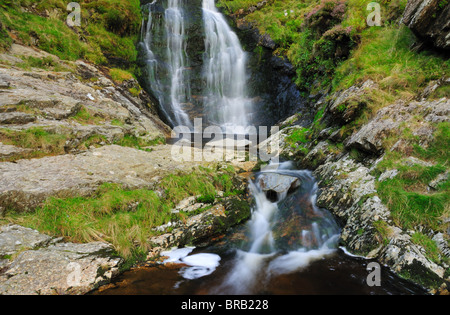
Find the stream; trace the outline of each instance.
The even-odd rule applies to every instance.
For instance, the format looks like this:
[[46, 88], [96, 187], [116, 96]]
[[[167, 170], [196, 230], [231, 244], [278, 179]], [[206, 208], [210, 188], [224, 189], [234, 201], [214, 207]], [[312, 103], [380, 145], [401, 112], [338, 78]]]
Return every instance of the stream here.
[[330, 213], [324, 209], [317, 208], [315, 202], [318, 191], [316, 182], [309, 171], [301, 170], [294, 170], [289, 162], [284, 162], [276, 167], [256, 174], [256, 179], [249, 182], [249, 190], [254, 200], [251, 220], [235, 229], [216, 243], [206, 248], [185, 247], [161, 253], [166, 257], [163, 263], [150, 267], [137, 268], [124, 273], [111, 285], [95, 293], [103, 295], [140, 295], [203, 294], [216, 295], [249, 295], [338, 294], [376, 295], [425, 294], [425, 290], [395, 275], [388, 268], [380, 267], [380, 285], [369, 286], [367, 279], [372, 270], [367, 267], [373, 261], [347, 254], [345, 248], [339, 247], [339, 227]]

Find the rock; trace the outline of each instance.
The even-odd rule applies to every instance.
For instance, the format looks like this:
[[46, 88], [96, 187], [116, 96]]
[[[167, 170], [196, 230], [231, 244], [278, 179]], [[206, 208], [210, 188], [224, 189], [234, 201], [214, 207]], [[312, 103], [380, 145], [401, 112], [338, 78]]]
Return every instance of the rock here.
[[188, 245], [200, 245], [204, 246], [209, 245], [213, 242], [214, 238], [226, 233], [232, 227], [240, 223], [249, 218], [251, 213], [248, 201], [238, 196], [231, 196], [224, 199], [209, 209], [196, 215], [188, 217], [186, 220], [182, 221], [171, 222], [155, 229], [163, 234], [151, 238], [149, 242], [155, 247], [152, 256], [157, 255], [160, 251], [174, 247], [182, 247]]
[[[425, 255], [424, 249], [412, 242], [409, 234], [394, 225], [389, 209], [385, 206], [376, 194], [375, 177], [371, 175], [369, 169], [345, 155], [336, 161], [329, 161], [317, 168], [314, 174], [320, 181], [321, 192], [317, 199], [317, 205], [330, 210], [336, 216], [340, 219], [343, 224], [341, 235], [341, 242], [350, 252], [370, 258], [375, 259], [388, 266], [396, 272], [409, 274], [411, 279], [428, 287], [444, 282], [445, 268], [429, 260]], [[381, 221], [384, 226], [385, 236], [388, 242], [382, 240], [376, 227]], [[395, 175], [395, 170], [383, 173], [379, 180], [383, 180]]]
[[[14, 44], [10, 52], [0, 55], [1, 60], [13, 54], [17, 56], [41, 58], [53, 58], [55, 63], [67, 69], [66, 73], [36, 69], [24, 71], [17, 67], [0, 68], [0, 82], [7, 82], [10, 88], [2, 91], [0, 99], [0, 126], [7, 124], [9, 128], [21, 130], [37, 127], [47, 129], [54, 126], [58, 133], [68, 134], [75, 137], [70, 139], [74, 143], [68, 146], [69, 152], [79, 144], [86, 140], [85, 135], [92, 136], [104, 136], [112, 129], [119, 138], [106, 136], [108, 141], [114, 142], [120, 140], [125, 135], [131, 135], [148, 140], [167, 137], [170, 133], [170, 129], [158, 118], [156, 106], [149, 95], [143, 91], [136, 96], [131, 93], [129, 89], [142, 90], [135, 78], [117, 85], [104, 75], [104, 70], [82, 61], [70, 62], [60, 61], [57, 57], [38, 50]], [[78, 130], [89, 129], [87, 133]], [[82, 138], [76, 138], [79, 133]]]
[[36, 117], [32, 115], [20, 112], [9, 112], [4, 113], [0, 113], [0, 125], [3, 124], [25, 124], [36, 121]]
[[433, 180], [428, 184], [429, 187], [434, 190], [437, 190], [439, 186], [440, 185], [447, 181], [449, 177], [449, 172], [447, 171], [444, 173], [440, 174]]
[[392, 179], [398, 174], [398, 170], [394, 169], [390, 170], [388, 170], [383, 173], [379, 176], [378, 181], [380, 182], [384, 181], [388, 179]]
[[87, 244], [59, 243], [34, 250], [28, 250], [20, 253], [10, 266], [0, 277], [0, 295], [30, 295], [77, 294], [84, 294], [111, 280], [118, 272], [122, 259], [114, 256], [112, 246], [102, 242], [96, 242]]
[[401, 101], [389, 106], [385, 107], [378, 111], [375, 117], [368, 123], [350, 137], [344, 142], [345, 146], [349, 149], [354, 148], [374, 154], [379, 154], [384, 150], [383, 145], [385, 139], [392, 135], [399, 134], [401, 131], [400, 124], [408, 125], [415, 117], [419, 116], [423, 116], [423, 124], [450, 121], [450, 99], [444, 98], [440, 100], [428, 101], [414, 101], [407, 103]]
[[31, 211], [42, 203], [48, 196], [74, 196], [78, 195], [85, 196], [90, 195], [103, 183], [118, 183], [129, 189], [150, 188], [156, 187], [155, 178], [178, 170], [185, 171], [190, 170], [197, 165], [204, 165], [208, 163], [202, 161], [177, 162], [170, 158], [172, 153], [170, 145], [163, 145], [155, 147], [149, 152], [116, 145], [111, 145], [98, 148], [76, 155], [69, 154], [29, 160], [20, 160], [15, 163], [6, 162], [0, 163], [0, 216], [8, 209], [14, 209], [18, 212]]
[[423, 42], [431, 44], [438, 48], [449, 50], [450, 48], [450, 4], [448, 1], [434, 0], [408, 0], [404, 13], [403, 12], [402, 22], [410, 28]]
[[285, 195], [289, 192], [301, 185], [300, 179], [296, 177], [267, 172], [268, 173], [262, 173], [258, 178], [259, 183], [262, 190], [268, 195], [275, 193], [275, 197], [281, 195]]
[[0, 142], [0, 161], [4, 159], [7, 159], [16, 156], [21, 155], [24, 153], [32, 151], [29, 149], [25, 149], [11, 145], [6, 145]]
[[52, 238], [49, 236], [40, 233], [35, 230], [17, 225], [8, 225], [4, 226], [0, 226], [0, 257], [9, 256], [24, 249], [33, 249], [38, 247], [42, 247], [48, 244]]
[[340, 120], [344, 124], [348, 123], [358, 117], [361, 111], [366, 105], [367, 101], [363, 96], [368, 93], [368, 90], [375, 89], [378, 87], [373, 81], [369, 80], [364, 82], [361, 87], [353, 86], [348, 89], [338, 93], [337, 97], [330, 103], [328, 110], [331, 114], [335, 120]]
[[0, 80], [0, 89], [9, 89], [10, 87], [10, 83], [2, 80]]

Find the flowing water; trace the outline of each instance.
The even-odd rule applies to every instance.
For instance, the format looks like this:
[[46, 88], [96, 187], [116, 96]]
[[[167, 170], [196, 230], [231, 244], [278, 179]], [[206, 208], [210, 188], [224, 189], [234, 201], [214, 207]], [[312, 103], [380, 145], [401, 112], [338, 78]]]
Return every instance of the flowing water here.
[[[366, 281], [369, 272], [366, 268], [370, 261], [365, 259], [348, 255], [338, 246], [339, 228], [332, 215], [326, 210], [317, 208], [315, 204], [317, 185], [310, 172], [290, 169], [290, 164], [282, 164], [278, 169], [260, 173], [255, 180], [248, 184], [254, 203], [251, 219], [244, 225], [237, 228], [223, 239], [207, 248], [185, 247], [162, 253], [168, 257], [163, 264], [148, 268], [141, 268], [127, 272], [117, 280], [116, 285], [96, 294], [219, 294], [244, 295], [253, 294], [278, 294], [282, 295], [303, 294], [425, 294], [424, 290], [407, 281], [398, 278], [386, 268], [382, 268], [381, 277], [381, 286], [369, 286]], [[278, 194], [275, 198], [263, 190], [261, 176], [277, 176], [285, 178], [298, 178], [300, 186]]]
[[[189, 80], [186, 73], [188, 63], [186, 51], [185, 29], [182, 5], [183, 0], [167, 0], [167, 7], [164, 12], [164, 23], [162, 23], [160, 13], [155, 10], [157, 2], [156, 0], [148, 5], [149, 14], [147, 23], [143, 26], [143, 30], [141, 46], [143, 47], [147, 69], [150, 88], [159, 101], [161, 110], [171, 126], [176, 126], [181, 125], [190, 127], [192, 125], [189, 117], [183, 108], [182, 104], [188, 103], [191, 96]], [[153, 36], [162, 36], [165, 40], [166, 49], [162, 50], [159, 55], [155, 52]]]
[[247, 97], [246, 84], [247, 77], [246, 72], [246, 55], [242, 48], [239, 40], [236, 34], [231, 30], [224, 17], [216, 8], [214, 0], [203, 0], [202, 9], [203, 7], [206, 51], [205, 55], [204, 74], [206, 78], [205, 102], [204, 107], [211, 122], [215, 122], [217, 125], [229, 127], [232, 131], [235, 126], [248, 127], [247, 116], [251, 107], [251, 100]]
[[239, 39], [227, 23], [224, 16], [216, 9], [214, 0], [203, 0], [201, 9], [203, 18], [204, 48], [201, 83], [194, 83], [202, 86], [201, 95], [194, 95], [191, 88], [193, 79], [195, 75], [187, 50], [187, 46], [198, 44], [190, 42], [192, 34], [187, 34], [188, 15], [194, 14], [192, 6], [187, 7], [186, 0], [156, 0], [146, 5], [149, 12], [147, 22], [143, 21], [141, 45], [146, 66], [148, 88], [158, 100], [164, 117], [172, 127], [179, 126], [186, 126], [191, 128], [193, 119], [188, 113], [190, 107], [195, 103], [194, 98], [201, 99], [202, 116], [206, 118], [209, 124], [220, 126], [228, 132], [242, 132], [240, 127], [244, 128], [249, 125], [249, 115], [252, 105], [252, 101], [247, 95], [246, 54], [242, 48]]

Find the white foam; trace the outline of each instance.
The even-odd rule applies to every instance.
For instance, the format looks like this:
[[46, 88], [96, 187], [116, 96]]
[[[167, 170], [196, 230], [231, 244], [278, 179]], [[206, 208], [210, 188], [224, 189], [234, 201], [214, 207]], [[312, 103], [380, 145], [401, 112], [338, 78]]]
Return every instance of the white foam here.
[[196, 247], [186, 247], [184, 248], [176, 248], [169, 251], [160, 252], [162, 256], [167, 256], [168, 258], [162, 262], [165, 263], [179, 263], [187, 265], [191, 267], [185, 267], [180, 270], [180, 274], [186, 279], [190, 280], [199, 278], [213, 273], [220, 264], [221, 257], [219, 255], [208, 253], [202, 253], [188, 256]]
[[182, 248], [176, 248], [169, 251], [167, 251], [161, 252], [161, 256], [165, 256], [170, 257], [163, 261], [163, 263], [166, 263], [171, 262], [178, 263], [182, 263], [182, 259], [191, 253], [195, 248], [196, 247], [186, 247]]
[[221, 258], [219, 255], [207, 253], [200, 253], [202, 254], [197, 254], [185, 257], [182, 260], [182, 262], [193, 267], [188, 267], [180, 269], [180, 274], [186, 279], [191, 279], [189, 280], [195, 279], [212, 274], [219, 265]]

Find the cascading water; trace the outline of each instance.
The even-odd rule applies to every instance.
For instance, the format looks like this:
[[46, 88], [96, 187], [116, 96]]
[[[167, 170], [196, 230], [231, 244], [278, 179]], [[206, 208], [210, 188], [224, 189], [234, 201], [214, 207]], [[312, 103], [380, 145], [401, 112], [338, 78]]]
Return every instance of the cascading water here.
[[[190, 118], [187, 112], [193, 106], [202, 106], [203, 113], [193, 110], [197, 115], [206, 118], [205, 123], [221, 126], [228, 133], [244, 133], [243, 129], [235, 127], [247, 127], [252, 104], [251, 100], [247, 95], [246, 54], [243, 50], [237, 36], [228, 25], [224, 17], [217, 9], [213, 0], [203, 0], [201, 8], [185, 2], [186, 0], [156, 0], [146, 5], [149, 11], [147, 23], [143, 22], [141, 44], [147, 68], [148, 89], [157, 97], [164, 116], [172, 127], [181, 125], [191, 127], [194, 116]], [[203, 17], [204, 41], [204, 49], [202, 71], [197, 66], [191, 67], [186, 45], [199, 46], [199, 43], [192, 38], [193, 34], [186, 31], [189, 16], [197, 15], [196, 10], [200, 10]], [[194, 85], [196, 92], [190, 91]], [[196, 53], [191, 58], [197, 58]]]
[[[167, 7], [164, 12], [164, 23], [161, 23], [161, 14], [157, 9], [157, 0], [148, 5], [149, 14], [146, 26], [143, 30], [141, 45], [144, 49], [145, 56], [148, 73], [148, 80], [152, 91], [158, 99], [165, 117], [172, 126], [177, 126], [181, 125], [191, 127], [192, 125], [190, 118], [183, 108], [183, 104], [188, 103], [191, 96], [189, 81], [186, 74], [187, 66], [187, 61], [184, 19], [182, 5], [183, 0], [167, 0]], [[165, 39], [166, 49], [159, 52], [159, 56], [155, 51], [154, 46], [156, 46], [153, 40], [153, 36], [159, 36]]]
[[242, 48], [239, 40], [236, 34], [231, 30], [224, 17], [216, 8], [214, 0], [203, 0], [202, 6], [203, 10], [205, 34], [205, 43], [206, 49], [204, 61], [204, 74], [206, 79], [205, 100], [205, 108], [207, 116], [210, 121], [224, 127], [229, 127], [232, 131], [236, 126], [248, 127], [248, 115], [251, 109], [251, 101], [246, 94], [246, 55]]
[[315, 202], [317, 191], [317, 184], [309, 171], [301, 170], [292, 170], [289, 163], [284, 163], [279, 166], [278, 170], [262, 172], [259, 176], [274, 176], [275, 181], [297, 177], [302, 186], [288, 196], [286, 191], [278, 194], [276, 201], [272, 201], [267, 196], [268, 192], [264, 190], [262, 182], [258, 178], [249, 185], [250, 191], [255, 200], [255, 205], [251, 219], [248, 224], [248, 242], [237, 251], [235, 265], [223, 283], [215, 289], [215, 293], [247, 294], [256, 292], [262, 288], [266, 282], [270, 281], [271, 277], [296, 271], [314, 261], [332, 253], [336, 250], [339, 236], [339, 229], [331, 214], [316, 207]]

